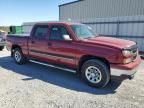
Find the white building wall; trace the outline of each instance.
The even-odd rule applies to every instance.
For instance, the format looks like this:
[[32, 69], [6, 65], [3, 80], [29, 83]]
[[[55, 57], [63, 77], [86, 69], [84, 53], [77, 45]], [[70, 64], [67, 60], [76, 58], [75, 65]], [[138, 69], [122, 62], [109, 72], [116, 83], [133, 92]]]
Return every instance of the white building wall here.
[[69, 18], [73, 19], [71, 20], [79, 19], [84, 20], [82, 19], [89, 18], [98, 18], [111, 17], [128, 16], [144, 15], [144, 8], [143, 3], [144, 5], [144, 0], [82, 0], [82, 1], [69, 4], [65, 5], [60, 5], [60, 20], [67, 20]]

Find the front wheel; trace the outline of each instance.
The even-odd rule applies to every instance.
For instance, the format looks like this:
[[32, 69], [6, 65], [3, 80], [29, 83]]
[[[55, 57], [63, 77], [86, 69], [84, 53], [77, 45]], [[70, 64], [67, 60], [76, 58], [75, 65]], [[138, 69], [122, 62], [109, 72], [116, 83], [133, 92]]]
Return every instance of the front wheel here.
[[15, 49], [14, 50], [14, 54], [13, 55], [14, 59], [17, 64], [24, 64], [26, 61], [26, 59], [23, 54], [21, 50], [22, 49], [17, 48]]
[[91, 60], [89, 60], [84, 63], [81, 70], [81, 76], [84, 81], [89, 85], [97, 88], [101, 88], [106, 86], [110, 80], [110, 71], [106, 64], [99, 60], [93, 59]]

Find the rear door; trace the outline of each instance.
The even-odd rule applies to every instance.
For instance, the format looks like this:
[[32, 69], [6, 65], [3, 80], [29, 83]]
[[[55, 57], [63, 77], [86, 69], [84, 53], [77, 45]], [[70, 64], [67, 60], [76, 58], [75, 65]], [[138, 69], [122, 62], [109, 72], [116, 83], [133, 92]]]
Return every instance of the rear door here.
[[51, 59], [56, 59], [58, 64], [62, 64], [67, 65], [71, 67], [75, 67], [76, 62], [75, 58], [76, 50], [74, 43], [74, 42], [71, 35], [66, 26], [62, 25], [51, 25], [50, 30], [50, 34], [48, 42], [48, 50], [47, 50], [50, 55], [51, 55]]
[[29, 43], [28, 47], [29, 45], [29, 54], [31, 58], [37, 59], [43, 61], [45, 60], [45, 56], [44, 55], [47, 49], [47, 41], [49, 30], [49, 29], [48, 25], [36, 25], [33, 30], [33, 33], [30, 39], [29, 40], [28, 45]]

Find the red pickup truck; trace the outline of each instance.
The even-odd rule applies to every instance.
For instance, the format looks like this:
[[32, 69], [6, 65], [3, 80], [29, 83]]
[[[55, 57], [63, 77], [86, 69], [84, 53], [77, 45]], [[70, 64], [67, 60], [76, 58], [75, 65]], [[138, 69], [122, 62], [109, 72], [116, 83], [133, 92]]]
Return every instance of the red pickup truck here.
[[7, 46], [11, 51], [11, 55], [14, 59], [17, 64], [24, 64], [27, 60], [31, 62], [37, 63], [43, 65], [50, 66], [56, 68], [78, 73], [81, 77], [88, 85], [93, 86], [98, 88], [106, 86], [110, 80], [112, 76], [127, 76], [127, 78], [133, 78], [134, 74], [138, 71], [138, 68], [141, 62], [136, 43], [131, 41], [113, 38], [107, 37], [98, 36], [94, 34], [90, 28], [83, 24], [76, 23], [62, 22], [51, 22], [47, 23], [38, 23], [34, 25], [30, 35], [7, 35]]

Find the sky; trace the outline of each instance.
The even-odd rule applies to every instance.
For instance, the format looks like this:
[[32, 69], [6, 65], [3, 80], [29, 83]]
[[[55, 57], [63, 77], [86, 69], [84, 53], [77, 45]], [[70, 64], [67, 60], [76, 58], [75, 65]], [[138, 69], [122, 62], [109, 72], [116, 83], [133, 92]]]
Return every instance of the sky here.
[[58, 5], [74, 1], [76, 0], [0, 0], [0, 26], [20, 25], [24, 22], [42, 21], [55, 21], [59, 19], [59, 9]]

